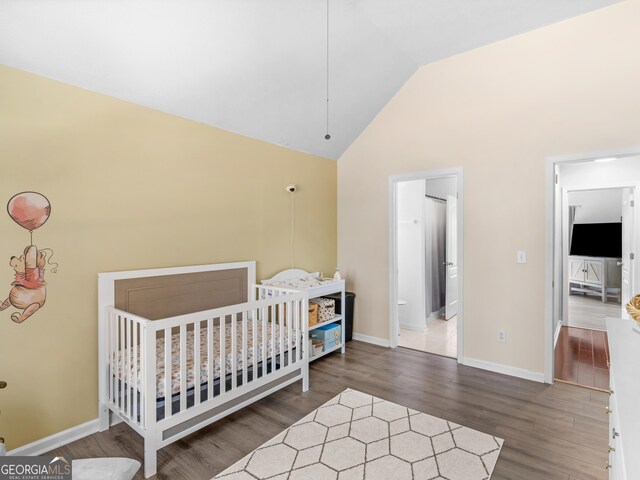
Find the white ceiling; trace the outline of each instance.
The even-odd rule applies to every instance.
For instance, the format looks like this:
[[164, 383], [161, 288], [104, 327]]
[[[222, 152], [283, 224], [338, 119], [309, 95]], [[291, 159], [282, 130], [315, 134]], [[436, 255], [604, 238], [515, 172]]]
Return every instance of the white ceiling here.
[[1, 0], [0, 5], [0, 63], [269, 142], [331, 158], [338, 158], [419, 66], [611, 4], [620, 0], [330, 0], [330, 141], [324, 140], [326, 119], [326, 0]]

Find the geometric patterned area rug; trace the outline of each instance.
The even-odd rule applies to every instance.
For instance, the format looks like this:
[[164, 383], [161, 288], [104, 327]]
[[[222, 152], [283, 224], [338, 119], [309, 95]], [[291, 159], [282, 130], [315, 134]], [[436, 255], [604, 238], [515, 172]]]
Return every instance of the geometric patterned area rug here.
[[214, 479], [235, 480], [267, 479], [272, 480], [428, 480], [481, 480], [490, 478], [504, 440], [351, 389], [347, 389], [218, 475]]

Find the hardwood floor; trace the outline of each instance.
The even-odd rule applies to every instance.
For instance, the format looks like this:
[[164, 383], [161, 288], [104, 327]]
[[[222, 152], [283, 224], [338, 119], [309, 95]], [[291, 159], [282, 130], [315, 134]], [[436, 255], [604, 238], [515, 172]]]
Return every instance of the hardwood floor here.
[[[492, 480], [603, 480], [608, 477], [604, 467], [607, 457], [608, 418], [604, 413], [604, 406], [608, 401], [607, 394], [564, 384], [546, 385], [458, 365], [455, 360], [406, 349], [393, 350], [354, 341], [349, 343], [346, 355], [333, 354], [311, 364], [311, 390], [302, 395], [299, 382], [173, 444], [159, 451], [159, 479], [209, 479], [346, 388], [349, 387], [506, 439]], [[142, 460], [143, 440], [123, 423], [106, 432], [94, 434], [49, 453], [74, 458], [105, 456], [124, 456]], [[140, 472], [135, 479], [144, 478]]]
[[555, 359], [554, 363], [555, 371], [554, 377], [557, 380], [591, 388], [608, 391], [609, 385], [609, 365], [610, 361], [607, 337], [607, 333], [602, 331], [570, 327], [562, 327], [555, 350]]

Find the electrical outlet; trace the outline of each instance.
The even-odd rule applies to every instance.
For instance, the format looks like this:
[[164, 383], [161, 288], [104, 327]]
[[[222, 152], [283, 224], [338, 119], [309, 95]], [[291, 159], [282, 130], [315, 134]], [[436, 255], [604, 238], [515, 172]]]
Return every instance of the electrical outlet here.
[[506, 331], [502, 329], [498, 329], [497, 332], [497, 341], [501, 343], [506, 343]]

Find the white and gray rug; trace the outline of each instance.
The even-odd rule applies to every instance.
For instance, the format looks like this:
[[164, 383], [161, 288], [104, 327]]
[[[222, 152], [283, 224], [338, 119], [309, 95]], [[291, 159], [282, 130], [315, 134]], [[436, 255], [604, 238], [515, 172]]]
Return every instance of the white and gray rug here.
[[218, 475], [214, 479], [235, 480], [269, 479], [274, 480], [475, 480], [489, 479], [494, 468], [504, 440], [351, 389], [347, 389]]

